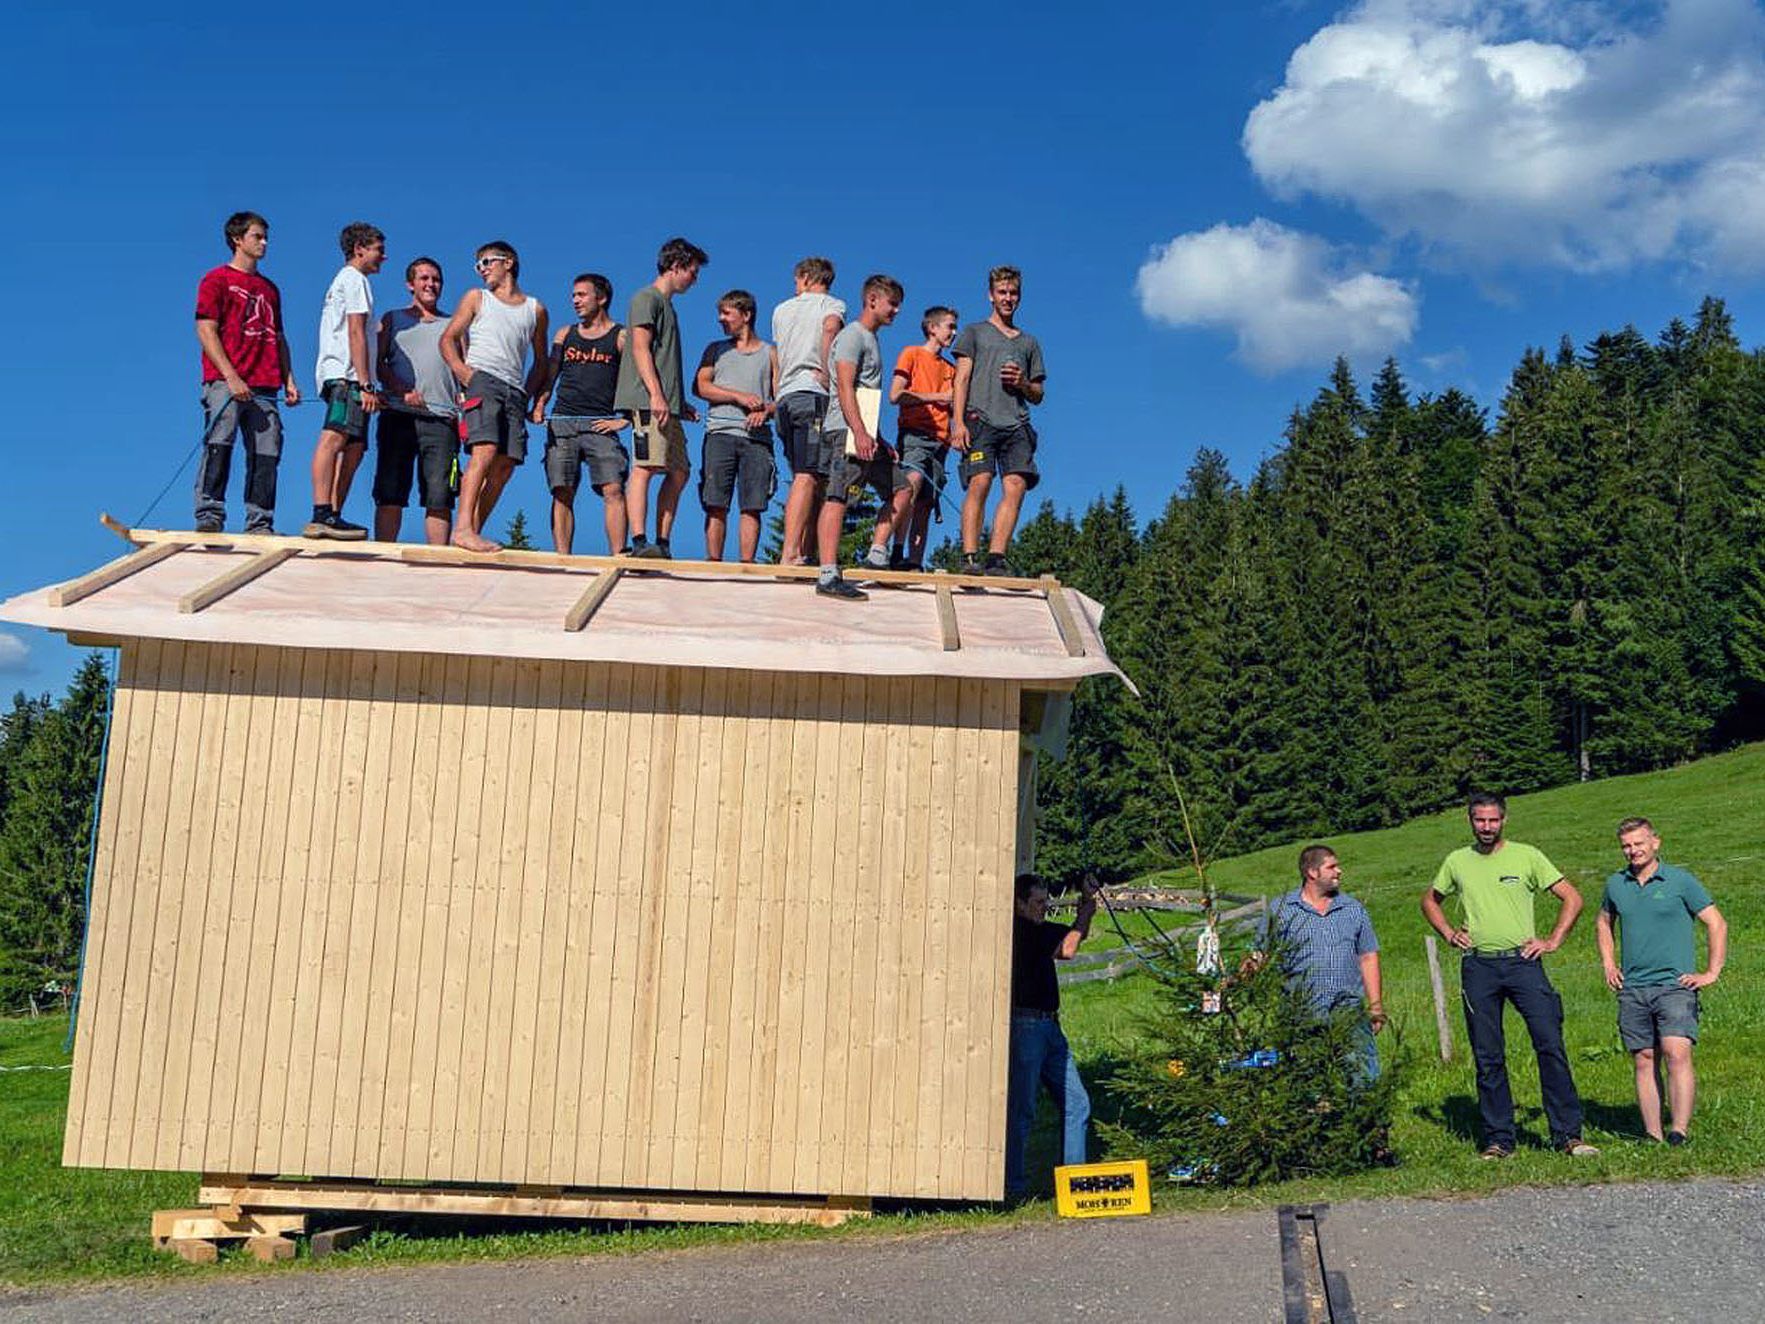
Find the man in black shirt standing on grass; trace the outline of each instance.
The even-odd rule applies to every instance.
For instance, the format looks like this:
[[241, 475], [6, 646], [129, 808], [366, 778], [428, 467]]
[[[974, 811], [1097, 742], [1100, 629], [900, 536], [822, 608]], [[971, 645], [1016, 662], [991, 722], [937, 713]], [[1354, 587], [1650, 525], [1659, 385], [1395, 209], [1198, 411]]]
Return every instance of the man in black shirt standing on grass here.
[[1047, 1086], [1063, 1116], [1063, 1165], [1085, 1163], [1090, 1102], [1058, 1020], [1059, 990], [1054, 961], [1073, 959], [1086, 935], [1097, 908], [1097, 883], [1088, 876], [1072, 927], [1046, 919], [1050, 894], [1046, 882], [1031, 872], [1016, 877], [1005, 1178], [1007, 1200], [1021, 1199], [1027, 1192], [1026, 1151], [1042, 1085]]

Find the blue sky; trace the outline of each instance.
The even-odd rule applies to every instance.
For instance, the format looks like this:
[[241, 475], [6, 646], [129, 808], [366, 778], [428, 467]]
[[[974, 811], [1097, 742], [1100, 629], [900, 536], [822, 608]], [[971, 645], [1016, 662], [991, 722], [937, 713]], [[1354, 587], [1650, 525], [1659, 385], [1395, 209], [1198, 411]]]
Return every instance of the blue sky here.
[[[1492, 407], [1521, 348], [1632, 321], [1651, 335], [1710, 291], [1727, 296], [1744, 341], [1759, 340], [1759, 268], [1765, 249], [1765, 18], [1751, 0], [1291, 3], [832, 7], [808, 21], [801, 6], [377, 6], [317, 19], [282, 8], [215, 10], [211, 27], [116, 5], [63, 9], [29, 1], [11, 18], [0, 128], [9, 202], [0, 224], [12, 277], [0, 342], [8, 389], [0, 426], [16, 472], [0, 494], [10, 553], [0, 565], [0, 597], [84, 571], [121, 549], [95, 515], [137, 519], [195, 442], [200, 424], [191, 311], [197, 278], [225, 257], [220, 221], [240, 206], [264, 212], [302, 388], [309, 391], [319, 299], [338, 262], [339, 226], [363, 218], [386, 230], [390, 259], [375, 288], [382, 309], [403, 302], [403, 262], [428, 252], [446, 267], [448, 306], [471, 284], [470, 251], [493, 236], [520, 247], [525, 285], [566, 317], [569, 276], [586, 267], [610, 274], [621, 300], [651, 275], [658, 242], [680, 232], [709, 250], [713, 262], [679, 306], [690, 354], [715, 334], [715, 295], [742, 285], [766, 307], [789, 293], [791, 263], [809, 251], [833, 257], [848, 298], [868, 270], [890, 271], [907, 285], [907, 310], [884, 344], [889, 356], [913, 337], [919, 307], [941, 301], [981, 316], [985, 268], [1006, 260], [1027, 272], [1021, 323], [1042, 337], [1049, 369], [1040, 494], [1073, 509], [1123, 483], [1143, 518], [1162, 506], [1200, 445], [1220, 447], [1241, 475], [1278, 444], [1284, 421], [1344, 350], [1364, 377], [1393, 352], [1418, 391], [1458, 385]], [[43, 632], [0, 628], [0, 686], [59, 689], [80, 654]], [[278, 527], [292, 532], [306, 515], [315, 406], [288, 410]], [[535, 463], [517, 474], [492, 531], [519, 505], [541, 529], [549, 499]], [[147, 523], [189, 527], [188, 468]], [[700, 515], [689, 493], [676, 544], [696, 550]], [[365, 480], [347, 513], [368, 517]]]

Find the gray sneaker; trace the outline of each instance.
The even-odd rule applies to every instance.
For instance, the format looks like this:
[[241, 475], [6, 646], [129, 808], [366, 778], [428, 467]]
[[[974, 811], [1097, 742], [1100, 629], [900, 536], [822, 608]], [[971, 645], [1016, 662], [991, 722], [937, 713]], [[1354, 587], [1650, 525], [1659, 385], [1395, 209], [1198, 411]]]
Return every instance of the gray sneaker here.
[[859, 601], [868, 599], [868, 593], [841, 577], [837, 576], [830, 578], [818, 579], [816, 585], [817, 594], [847, 601]]

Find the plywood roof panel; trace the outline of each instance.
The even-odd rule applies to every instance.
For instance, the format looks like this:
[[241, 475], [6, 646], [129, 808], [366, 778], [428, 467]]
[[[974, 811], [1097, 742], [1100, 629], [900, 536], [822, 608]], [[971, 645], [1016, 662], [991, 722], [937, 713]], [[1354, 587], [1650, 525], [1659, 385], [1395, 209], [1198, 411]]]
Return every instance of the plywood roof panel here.
[[[291, 539], [239, 538], [221, 546], [191, 545], [90, 591], [50, 585], [0, 603], [0, 619], [83, 635], [487, 656], [846, 674], [967, 676], [1066, 684], [1091, 674], [1119, 675], [1097, 632], [1103, 609], [1084, 595], [1066, 589], [1083, 653], [1076, 657], [1059, 633], [1044, 585], [1007, 589], [973, 585], [953, 592], [961, 647], [946, 650], [934, 581], [904, 577], [872, 588], [868, 602], [848, 603], [819, 597], [809, 582], [702, 562], [614, 562], [607, 558], [545, 558], [439, 562], [400, 559], [400, 549], [378, 544], [339, 546]], [[200, 589], [276, 546], [299, 551], [198, 610], [179, 610]], [[565, 617], [587, 588], [616, 563], [626, 571], [582, 630], [565, 629]]]

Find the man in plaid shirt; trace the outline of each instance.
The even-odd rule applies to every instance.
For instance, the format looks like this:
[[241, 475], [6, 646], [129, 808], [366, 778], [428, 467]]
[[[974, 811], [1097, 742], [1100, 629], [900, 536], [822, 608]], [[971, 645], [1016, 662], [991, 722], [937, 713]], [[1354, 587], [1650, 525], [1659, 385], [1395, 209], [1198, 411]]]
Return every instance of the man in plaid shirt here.
[[1333, 850], [1320, 844], [1303, 848], [1298, 863], [1301, 885], [1272, 903], [1264, 931], [1262, 946], [1280, 950], [1283, 968], [1292, 983], [1303, 988], [1322, 1017], [1346, 1007], [1360, 1007], [1365, 999], [1365, 1019], [1361, 1022], [1362, 1076], [1369, 1083], [1380, 1074], [1375, 1035], [1387, 1022], [1381, 1001], [1382, 981], [1377, 939], [1367, 910], [1358, 900], [1341, 892], [1341, 866]]

